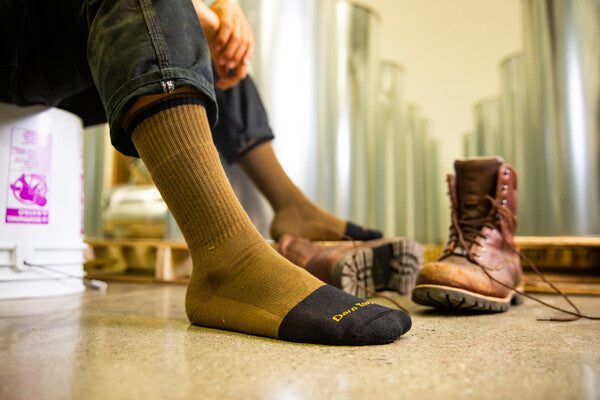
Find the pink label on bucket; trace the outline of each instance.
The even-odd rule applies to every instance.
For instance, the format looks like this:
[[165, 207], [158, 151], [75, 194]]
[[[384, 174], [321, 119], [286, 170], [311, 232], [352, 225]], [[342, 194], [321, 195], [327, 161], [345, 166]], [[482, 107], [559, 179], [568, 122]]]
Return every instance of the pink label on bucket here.
[[51, 137], [49, 133], [41, 133], [13, 126], [11, 133], [11, 138], [9, 162], [9, 179], [7, 191], [6, 214], [5, 223], [26, 224], [48, 224], [49, 213], [48, 206], [48, 179], [50, 171]]
[[48, 210], [41, 210], [19, 209], [6, 209], [6, 223], [36, 224], [48, 224], [48, 217], [49, 213]]

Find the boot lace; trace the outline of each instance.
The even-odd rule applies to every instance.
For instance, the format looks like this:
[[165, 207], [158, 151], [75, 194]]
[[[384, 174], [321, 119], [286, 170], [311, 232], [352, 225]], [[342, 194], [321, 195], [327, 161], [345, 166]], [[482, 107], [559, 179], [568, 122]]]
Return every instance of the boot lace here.
[[[459, 219], [455, 210], [453, 208], [451, 215], [452, 223], [450, 237], [444, 257], [448, 256], [452, 254], [456, 254], [468, 257], [468, 254], [471, 247], [476, 241], [477, 237], [481, 237], [485, 238], [481, 231], [482, 227], [487, 227], [491, 229], [496, 229], [496, 224], [499, 218], [497, 212], [494, 216], [490, 215], [486, 217], [465, 219]], [[488, 267], [479, 265], [485, 269], [493, 269]]]
[[[561, 318], [554, 317], [542, 318], [537, 318], [538, 321], [571, 322], [581, 319], [600, 320], [600, 317], [583, 314], [565, 293], [544, 277], [544, 276], [529, 258], [522, 254], [520, 250], [515, 245], [513, 241], [507, 239], [505, 235], [507, 230], [514, 231], [516, 227], [516, 218], [510, 209], [502, 204], [500, 200], [487, 195], [485, 197], [491, 204], [496, 213], [490, 213], [490, 216], [483, 218], [465, 220], [458, 218], [455, 208], [452, 211], [452, 223], [450, 239], [448, 248], [455, 249], [457, 242], [464, 251], [461, 255], [465, 256], [470, 261], [480, 267], [490, 280], [521, 295], [550, 308], [566, 314], [571, 315], [571, 317]], [[500, 229], [503, 242], [530, 268], [547, 284], [557, 293], [561, 295], [574, 311], [569, 310], [550, 304], [543, 300], [527, 293], [503, 282], [493, 277], [488, 271], [498, 269], [503, 267], [491, 268], [480, 264], [477, 259], [473, 258], [468, 251], [478, 236], [483, 236], [480, 229], [486, 226], [492, 229], [496, 229], [496, 223], [503, 220], [508, 229]], [[452, 253], [446, 252], [445, 256]], [[456, 253], [456, 249], [452, 252]]]

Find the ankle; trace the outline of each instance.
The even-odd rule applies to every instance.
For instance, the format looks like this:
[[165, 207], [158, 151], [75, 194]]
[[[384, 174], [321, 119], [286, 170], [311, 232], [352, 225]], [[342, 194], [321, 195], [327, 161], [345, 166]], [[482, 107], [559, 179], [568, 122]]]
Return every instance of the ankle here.
[[261, 251], [261, 248], [269, 248], [269, 246], [258, 232], [253, 227], [243, 227], [228, 234], [222, 235], [207, 242], [198, 242], [188, 241], [189, 245], [191, 258], [193, 262], [194, 271], [199, 270], [206, 272], [205, 265], [212, 267], [218, 264], [227, 263], [229, 268], [233, 268], [240, 264], [252, 254], [257, 251]]

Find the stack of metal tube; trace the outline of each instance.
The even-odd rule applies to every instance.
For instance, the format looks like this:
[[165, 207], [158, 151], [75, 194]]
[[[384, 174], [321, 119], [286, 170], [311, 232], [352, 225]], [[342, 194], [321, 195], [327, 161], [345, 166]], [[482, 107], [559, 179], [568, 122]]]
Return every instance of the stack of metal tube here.
[[439, 241], [440, 233], [439, 210], [445, 199], [441, 198], [437, 144], [429, 135], [429, 121], [421, 115], [411, 115], [411, 107], [404, 106], [403, 87], [404, 70], [396, 63], [382, 62], [378, 50], [380, 18], [372, 9], [352, 1], [340, 0], [240, 0], [241, 5], [254, 29], [256, 49], [252, 73], [266, 105], [276, 137], [274, 148], [284, 168], [300, 188], [316, 203], [343, 218], [383, 230], [386, 235], [408, 235], [423, 241]]
[[441, 189], [438, 142], [430, 134], [430, 121], [420, 113], [419, 107], [414, 104], [405, 104], [403, 92], [404, 69], [394, 62], [381, 62], [379, 78], [379, 91], [376, 116], [376, 123], [373, 137], [376, 145], [372, 160], [368, 163], [374, 173], [368, 178], [376, 184], [370, 192], [369, 209], [375, 211], [375, 215], [370, 215], [369, 223], [382, 229], [387, 236], [401, 235], [411, 237], [425, 243], [440, 243], [445, 230], [440, 225], [440, 207], [443, 201]]
[[256, 50], [252, 73], [260, 90], [269, 113], [272, 127], [277, 137], [274, 146], [285, 170], [306, 194], [320, 205], [344, 218], [366, 223], [370, 207], [368, 194], [375, 184], [369, 180], [368, 158], [375, 152], [374, 139], [371, 135], [374, 130], [378, 65], [379, 61], [376, 43], [380, 19], [372, 10], [348, 1], [322, 0], [241, 0], [241, 4], [254, 30], [256, 41]]
[[[522, 0], [523, 18], [524, 52], [507, 56], [500, 64], [501, 98], [479, 103], [476, 107], [476, 156], [500, 155], [519, 171], [519, 234], [551, 236], [566, 235], [600, 235], [600, 40], [600, 2], [596, 0], [569, 0], [550, 2], [542, 0]], [[465, 155], [471, 151], [470, 137], [465, 135]]]

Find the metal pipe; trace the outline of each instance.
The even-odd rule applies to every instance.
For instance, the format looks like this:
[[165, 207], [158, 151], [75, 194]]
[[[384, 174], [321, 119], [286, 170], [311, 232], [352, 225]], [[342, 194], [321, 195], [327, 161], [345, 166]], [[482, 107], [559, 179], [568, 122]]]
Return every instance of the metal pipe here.
[[413, 182], [411, 187], [413, 191], [413, 223], [414, 231], [412, 236], [419, 242], [427, 242], [427, 227], [426, 186], [426, 165], [427, 156], [426, 145], [428, 140], [429, 126], [429, 121], [425, 118], [421, 116], [417, 106], [410, 105], [408, 109], [409, 128], [412, 139], [412, 149], [413, 157], [412, 161], [413, 169]]
[[425, 170], [426, 196], [426, 243], [435, 244], [441, 244], [443, 233], [440, 223], [440, 206], [441, 200], [439, 174], [439, 145], [437, 140], [430, 137], [425, 145], [425, 149], [427, 156]]
[[498, 97], [491, 97], [477, 102], [474, 106], [476, 133], [475, 131], [477, 143], [477, 156], [494, 156], [501, 155], [502, 151], [501, 146], [500, 123], [500, 101]]
[[524, 149], [522, 140], [525, 132], [525, 112], [524, 112], [526, 89], [524, 71], [524, 55], [520, 52], [506, 57], [501, 61], [499, 66], [500, 72], [501, 92], [500, 96], [501, 108], [501, 121], [500, 119], [501, 130], [502, 156], [506, 162], [511, 164], [519, 172], [523, 165], [524, 153]]
[[476, 144], [476, 139], [475, 135], [472, 131], [468, 131], [463, 133], [463, 158], [475, 157], [477, 152]]
[[371, 180], [376, 183], [376, 187], [369, 194], [369, 209], [375, 213], [369, 221], [369, 225], [374, 226], [382, 230], [386, 236], [397, 236], [399, 230], [405, 231], [406, 218], [401, 213], [406, 207], [406, 198], [408, 194], [406, 183], [406, 174], [407, 168], [405, 155], [408, 151], [405, 136], [403, 130], [403, 117], [402, 113], [403, 101], [403, 88], [404, 68], [398, 64], [390, 61], [380, 62], [375, 130], [373, 132], [375, 147], [375, 152], [370, 154]]
[[518, 235], [536, 235], [536, 227], [534, 222], [535, 204], [531, 200], [535, 193], [532, 188], [536, 179], [534, 172], [534, 157], [529, 157], [528, 142], [529, 132], [527, 128], [527, 115], [526, 111], [527, 91], [525, 76], [525, 58], [521, 51], [504, 58], [500, 63], [501, 95], [501, 127], [503, 146], [503, 157], [505, 161], [513, 165], [519, 176], [519, 187], [517, 191], [518, 201]]
[[531, 187], [539, 195], [533, 200], [538, 213], [534, 216], [538, 234], [549, 235], [600, 235], [600, 39], [600, 2], [596, 0], [565, 0], [559, 1], [523, 0], [523, 10], [526, 76], [528, 84], [528, 99], [527, 103], [529, 140], [526, 151], [530, 152], [534, 161], [535, 186]]

